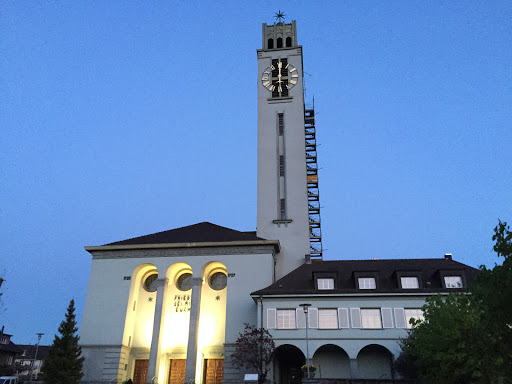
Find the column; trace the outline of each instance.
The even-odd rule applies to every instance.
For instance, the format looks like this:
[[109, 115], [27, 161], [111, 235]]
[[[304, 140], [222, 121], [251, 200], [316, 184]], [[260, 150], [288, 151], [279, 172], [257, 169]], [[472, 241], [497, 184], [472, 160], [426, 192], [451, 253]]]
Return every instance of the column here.
[[351, 378], [354, 379], [358, 379], [359, 377], [358, 366], [357, 362], [357, 358], [350, 358], [350, 364]]
[[192, 286], [190, 315], [189, 332], [187, 351], [186, 369], [185, 378], [185, 383], [188, 383], [195, 379], [197, 352], [197, 342], [199, 321], [200, 301], [202, 278], [193, 277], [189, 279]]
[[[154, 288], [156, 285], [156, 296], [154, 320], [152, 338], [150, 350], [150, 356], [148, 366], [147, 379], [146, 384], [152, 384], [157, 371], [159, 357], [160, 337], [164, 306], [165, 291], [169, 280], [166, 278], [156, 279], [152, 284]], [[153, 382], [158, 383], [158, 378]]]

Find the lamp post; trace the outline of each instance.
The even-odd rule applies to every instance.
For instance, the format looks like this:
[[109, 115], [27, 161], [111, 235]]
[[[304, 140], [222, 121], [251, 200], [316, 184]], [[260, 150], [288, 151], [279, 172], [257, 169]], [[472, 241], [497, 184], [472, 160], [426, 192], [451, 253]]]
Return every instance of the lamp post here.
[[33, 360], [32, 359], [31, 374], [31, 382], [34, 376], [33, 372], [34, 370], [35, 362], [37, 358], [39, 343], [41, 339], [41, 337], [45, 334], [41, 333], [37, 333], [38, 339], [36, 346], [36, 348]]
[[302, 307], [305, 315], [306, 325], [306, 358], [307, 374], [307, 378], [310, 379], [310, 374], [309, 355], [308, 334], [308, 327], [309, 329], [308, 320], [308, 314], [309, 308], [312, 304], [301, 304], [298, 306]]

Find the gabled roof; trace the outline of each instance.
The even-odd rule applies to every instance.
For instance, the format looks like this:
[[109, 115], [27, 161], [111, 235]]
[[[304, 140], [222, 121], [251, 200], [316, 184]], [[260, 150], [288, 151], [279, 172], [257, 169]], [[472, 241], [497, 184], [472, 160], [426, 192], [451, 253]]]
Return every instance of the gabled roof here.
[[16, 345], [11, 341], [9, 341], [8, 344], [0, 344], [0, 353], [9, 354], [15, 354], [21, 352], [17, 345]]
[[[376, 260], [349, 260], [329, 261], [313, 260], [311, 264], [303, 264], [268, 287], [252, 293], [252, 295], [283, 295], [306, 294], [361, 294], [384, 293], [429, 293], [454, 291], [443, 287], [442, 278], [443, 274], [463, 275], [465, 287], [473, 281], [477, 271], [476, 269], [448, 258], [442, 259], [398, 259]], [[400, 274], [404, 276], [419, 276], [420, 289], [401, 289], [398, 282]], [[315, 286], [315, 277], [335, 277], [335, 290], [317, 290]], [[356, 282], [357, 276], [366, 276], [376, 277], [376, 289], [361, 290], [357, 288]]]
[[187, 226], [138, 237], [106, 244], [107, 245], [127, 245], [162, 244], [185, 243], [223, 242], [240, 241], [257, 241], [265, 239], [257, 237], [255, 232], [243, 232], [224, 227], [208, 222], [202, 222], [197, 224]]
[[[35, 355], [36, 347], [35, 345], [20, 345], [18, 344], [17, 346], [20, 351], [20, 353], [17, 357], [17, 359], [27, 360], [31, 360], [34, 359]], [[48, 354], [50, 346], [39, 345], [37, 349], [37, 359], [40, 360], [44, 360]], [[25, 353], [24, 355], [22, 354]]]

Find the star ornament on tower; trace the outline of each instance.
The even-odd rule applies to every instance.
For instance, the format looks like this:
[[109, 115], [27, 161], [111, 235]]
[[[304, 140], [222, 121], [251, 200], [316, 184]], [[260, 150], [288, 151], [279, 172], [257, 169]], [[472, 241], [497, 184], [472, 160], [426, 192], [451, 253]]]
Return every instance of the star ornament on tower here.
[[285, 19], [285, 15], [284, 12], [283, 12], [279, 10], [276, 14], [275, 12], [274, 18], [278, 20], [278, 23], [280, 23]]

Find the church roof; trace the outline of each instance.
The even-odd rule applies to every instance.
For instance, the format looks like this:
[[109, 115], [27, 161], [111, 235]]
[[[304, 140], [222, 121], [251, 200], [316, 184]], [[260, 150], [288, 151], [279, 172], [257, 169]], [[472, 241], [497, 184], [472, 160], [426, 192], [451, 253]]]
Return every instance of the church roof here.
[[107, 246], [118, 245], [137, 245], [160, 244], [189, 243], [233, 242], [234, 241], [254, 241], [265, 240], [256, 236], [256, 232], [243, 232], [224, 227], [208, 222], [203, 222], [196, 224], [182, 227], [129, 239], [106, 244]]
[[[303, 264], [268, 287], [252, 293], [252, 295], [289, 295], [312, 294], [364, 294], [387, 293], [423, 293], [448, 292], [454, 289], [444, 287], [443, 276], [461, 276], [463, 284], [463, 289], [473, 282], [477, 271], [476, 269], [446, 257], [441, 259], [420, 259], [344, 260], [331, 261], [313, 260], [311, 264]], [[406, 277], [414, 276], [418, 278], [419, 288], [415, 289], [404, 289], [400, 287], [400, 280], [401, 276]], [[357, 277], [375, 277], [376, 289], [359, 289], [357, 285]], [[317, 290], [316, 278], [334, 278], [334, 289], [326, 290]]]

